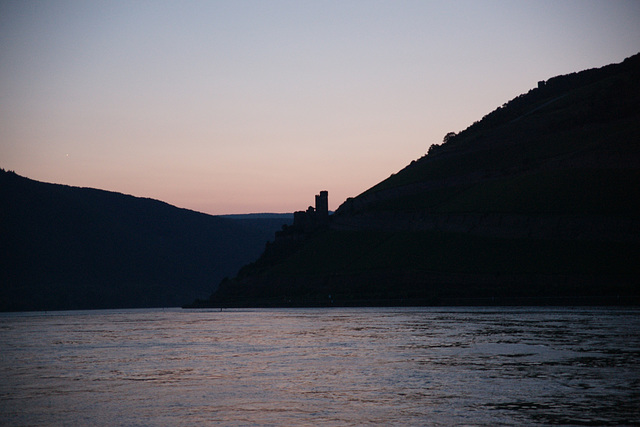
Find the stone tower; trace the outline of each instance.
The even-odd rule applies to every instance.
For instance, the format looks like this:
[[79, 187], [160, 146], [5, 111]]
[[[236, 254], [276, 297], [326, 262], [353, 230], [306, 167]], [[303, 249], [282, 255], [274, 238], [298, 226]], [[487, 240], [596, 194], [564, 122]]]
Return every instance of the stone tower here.
[[328, 218], [328, 191], [321, 191], [320, 194], [315, 196], [316, 214], [320, 220], [324, 220]]

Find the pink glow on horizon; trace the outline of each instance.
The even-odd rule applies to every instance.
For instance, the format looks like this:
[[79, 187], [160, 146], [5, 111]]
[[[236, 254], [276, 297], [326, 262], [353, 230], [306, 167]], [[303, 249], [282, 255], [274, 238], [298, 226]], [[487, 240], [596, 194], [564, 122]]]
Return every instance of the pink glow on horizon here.
[[262, 212], [290, 212], [307, 208], [320, 190], [328, 190], [330, 209], [334, 210], [348, 197], [356, 196], [424, 154], [449, 131], [459, 131], [508, 100], [535, 87], [537, 80], [620, 61], [638, 52], [640, 45], [640, 2], [599, 0], [535, 1], [366, 1], [332, 2], [247, 1], [137, 2], [64, 0], [57, 2], [0, 2], [0, 166], [36, 180], [96, 188], [159, 199], [181, 207], [214, 214]]

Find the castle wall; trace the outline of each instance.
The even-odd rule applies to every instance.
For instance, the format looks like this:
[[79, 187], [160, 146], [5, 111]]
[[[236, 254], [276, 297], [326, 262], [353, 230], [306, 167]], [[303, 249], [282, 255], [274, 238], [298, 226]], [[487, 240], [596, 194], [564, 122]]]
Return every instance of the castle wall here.
[[328, 191], [322, 191], [317, 195], [315, 197], [315, 208], [310, 206], [306, 211], [300, 211], [294, 212], [294, 221], [293, 226], [300, 230], [310, 230], [326, 224], [328, 221]]

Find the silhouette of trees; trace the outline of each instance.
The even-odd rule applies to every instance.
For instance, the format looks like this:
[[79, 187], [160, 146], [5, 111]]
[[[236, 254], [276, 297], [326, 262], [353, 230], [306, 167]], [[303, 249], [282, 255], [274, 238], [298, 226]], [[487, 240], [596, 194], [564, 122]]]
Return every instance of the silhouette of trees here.
[[447, 143], [448, 142], [457, 135], [455, 132], [449, 132], [444, 136], [443, 141], [443, 143]]
[[429, 148], [427, 154], [430, 155], [435, 155], [436, 151], [442, 146], [439, 144], [432, 144]]

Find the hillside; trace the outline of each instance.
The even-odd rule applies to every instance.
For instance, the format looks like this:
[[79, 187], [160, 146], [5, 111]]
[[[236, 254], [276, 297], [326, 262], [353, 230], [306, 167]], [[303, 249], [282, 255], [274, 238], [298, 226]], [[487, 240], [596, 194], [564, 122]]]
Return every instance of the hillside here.
[[224, 282], [208, 301], [198, 303], [207, 306], [459, 304], [522, 303], [627, 303], [640, 301], [640, 71], [639, 54], [621, 63], [552, 78], [501, 106], [461, 132], [448, 134], [442, 144], [432, 146], [425, 156], [341, 206], [323, 230], [303, 234], [303, 238], [277, 239], [257, 262], [243, 268], [235, 279]]
[[178, 306], [210, 294], [212, 284], [236, 273], [239, 267], [258, 258], [268, 240], [272, 240], [274, 232], [290, 220], [283, 218], [254, 218], [249, 222], [212, 216], [178, 208], [156, 200], [139, 198], [106, 191], [37, 182], [10, 172], [0, 171], [0, 310], [42, 310]]

